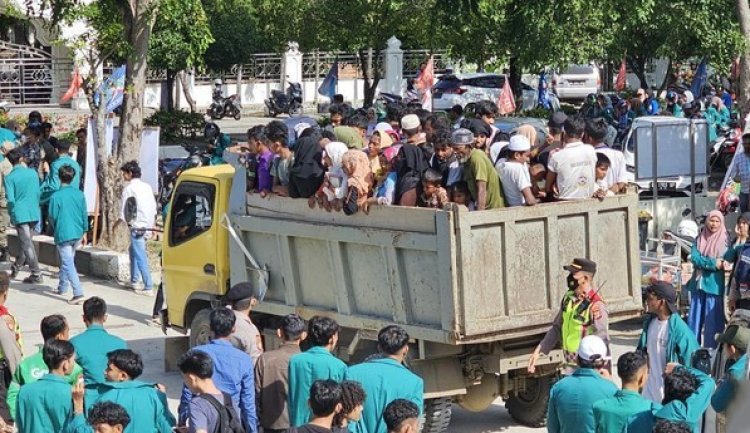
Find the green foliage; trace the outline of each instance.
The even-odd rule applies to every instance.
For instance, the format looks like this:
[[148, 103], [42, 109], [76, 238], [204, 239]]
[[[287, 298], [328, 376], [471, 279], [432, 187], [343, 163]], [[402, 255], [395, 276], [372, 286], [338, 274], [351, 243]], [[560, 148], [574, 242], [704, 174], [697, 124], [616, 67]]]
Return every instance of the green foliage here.
[[178, 71], [203, 66], [204, 55], [210, 44], [214, 42], [205, 12], [200, 0], [161, 0], [156, 20], [149, 43], [149, 63], [152, 68], [171, 71]]
[[205, 123], [202, 113], [193, 113], [181, 110], [163, 111], [161, 110], [156, 112], [148, 118], [144, 120], [144, 124], [148, 126], [158, 126], [160, 130], [161, 143], [173, 142], [186, 139], [192, 139], [202, 133]]
[[[205, 62], [208, 67], [219, 70], [228, 70], [232, 65], [246, 63], [259, 48], [258, 43], [258, 18], [254, 6], [255, 0], [202, 0], [203, 8], [208, 19], [209, 28], [214, 40], [208, 47], [205, 56]], [[285, 25], [279, 21], [278, 26]]]

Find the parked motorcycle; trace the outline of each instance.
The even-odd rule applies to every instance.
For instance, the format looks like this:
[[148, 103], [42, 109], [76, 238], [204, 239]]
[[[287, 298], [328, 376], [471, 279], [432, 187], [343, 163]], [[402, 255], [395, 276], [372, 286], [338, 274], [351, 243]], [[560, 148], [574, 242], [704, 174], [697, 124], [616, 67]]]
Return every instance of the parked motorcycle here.
[[723, 170], [728, 169], [734, 157], [736, 151], [740, 144], [740, 140], [742, 133], [741, 129], [735, 124], [731, 124], [728, 127], [720, 128], [719, 132], [719, 136], [712, 146], [710, 157], [710, 167], [717, 167]]
[[159, 186], [158, 203], [162, 209], [170, 200], [179, 175], [187, 169], [204, 166], [208, 166], [210, 162], [210, 154], [203, 148], [194, 145], [182, 144], [182, 147], [187, 151], [188, 156], [184, 158], [170, 158], [160, 160], [158, 165], [159, 175]]
[[241, 120], [241, 105], [237, 94], [225, 98], [221, 89], [222, 83], [218, 78], [215, 82], [215, 88], [212, 97], [212, 103], [208, 110], [208, 114], [213, 120], [221, 119], [228, 115], [236, 120]]
[[276, 115], [285, 113], [291, 116], [300, 116], [303, 112], [303, 91], [300, 83], [296, 83], [290, 82], [286, 92], [282, 92], [278, 90], [272, 90], [270, 97], [265, 100], [264, 113], [266, 117], [275, 117]]

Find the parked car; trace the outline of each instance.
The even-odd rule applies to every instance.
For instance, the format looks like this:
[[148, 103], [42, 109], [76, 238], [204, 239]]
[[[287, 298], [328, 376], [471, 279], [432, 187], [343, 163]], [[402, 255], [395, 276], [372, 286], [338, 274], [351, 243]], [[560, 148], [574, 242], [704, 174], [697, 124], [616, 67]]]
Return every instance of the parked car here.
[[[503, 74], [487, 73], [468, 73], [466, 74], [449, 74], [442, 76], [432, 89], [433, 95], [433, 111], [448, 111], [455, 105], [460, 105], [465, 108], [469, 104], [478, 102], [482, 100], [498, 101], [507, 77]], [[536, 90], [523, 82], [522, 87], [522, 110], [533, 109], [536, 103]]]
[[568, 68], [561, 73], [553, 73], [552, 86], [554, 92], [560, 100], [584, 100], [588, 94], [598, 94], [601, 90], [601, 81], [599, 68], [594, 65], [569, 65]]

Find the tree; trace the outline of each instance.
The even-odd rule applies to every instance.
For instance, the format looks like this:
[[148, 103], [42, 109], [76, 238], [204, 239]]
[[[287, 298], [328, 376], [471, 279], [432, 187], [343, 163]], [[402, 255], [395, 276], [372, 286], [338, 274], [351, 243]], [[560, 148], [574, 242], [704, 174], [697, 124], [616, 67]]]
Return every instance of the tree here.
[[254, 52], [258, 49], [257, 36], [258, 17], [255, 11], [253, 0], [202, 0], [203, 8], [208, 19], [209, 28], [213, 38], [205, 53], [205, 64], [210, 68], [216, 70], [229, 70], [233, 65], [247, 63]]
[[739, 103], [743, 115], [747, 114], [750, 109], [750, 50], [747, 41], [750, 41], [750, 6], [747, 0], [736, 0], [736, 9], [740, 28], [746, 42], [741, 56], [739, 76], [740, 77], [739, 90]]
[[[168, 98], [167, 110], [171, 110], [174, 106], [174, 82], [177, 75], [186, 69], [199, 68], [204, 65], [204, 55], [208, 47], [214, 40], [209, 27], [207, 18], [200, 0], [161, 0], [149, 47], [149, 61], [152, 69], [162, 70], [166, 72], [166, 79]], [[195, 111], [195, 103], [190, 94], [186, 82], [182, 82], [182, 88], [191, 107], [191, 111]]]

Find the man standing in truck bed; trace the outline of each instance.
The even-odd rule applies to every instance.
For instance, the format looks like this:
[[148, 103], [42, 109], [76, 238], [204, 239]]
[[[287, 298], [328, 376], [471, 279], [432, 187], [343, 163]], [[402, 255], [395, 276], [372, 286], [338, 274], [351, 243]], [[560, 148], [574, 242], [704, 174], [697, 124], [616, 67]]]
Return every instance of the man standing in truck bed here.
[[608, 324], [608, 314], [606, 305], [593, 287], [593, 278], [596, 272], [596, 262], [583, 258], [575, 258], [571, 264], [563, 268], [569, 272], [566, 282], [567, 291], [562, 301], [560, 310], [553, 320], [552, 326], [530, 357], [528, 368], [529, 373], [535, 373], [535, 365], [540, 353], [547, 354], [561, 343], [565, 358], [566, 367], [574, 367], [576, 363], [576, 355], [578, 347], [582, 338], [588, 335], [597, 335], [603, 340], [609, 349]]

